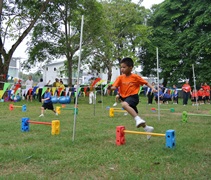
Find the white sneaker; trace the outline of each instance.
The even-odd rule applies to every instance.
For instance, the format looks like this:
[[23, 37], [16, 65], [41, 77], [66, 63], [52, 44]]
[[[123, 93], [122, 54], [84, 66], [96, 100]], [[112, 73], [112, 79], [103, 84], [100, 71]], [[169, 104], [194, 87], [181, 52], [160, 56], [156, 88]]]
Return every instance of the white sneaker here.
[[42, 114], [38, 117], [43, 117], [45, 115], [43, 114]]
[[113, 106], [117, 106], [117, 102], [116, 101], [113, 105]]
[[[153, 132], [154, 128], [151, 126], [147, 126], [143, 129], [147, 132]], [[151, 137], [151, 135], [147, 135], [147, 136], [148, 141]]]
[[129, 114], [126, 112], [125, 111], [124, 116], [127, 116]]
[[55, 113], [56, 116], [58, 116], [58, 113]]
[[136, 126], [138, 129], [141, 125], [142, 124], [146, 123], [145, 122], [144, 120], [140, 118], [141, 119], [136, 120]]

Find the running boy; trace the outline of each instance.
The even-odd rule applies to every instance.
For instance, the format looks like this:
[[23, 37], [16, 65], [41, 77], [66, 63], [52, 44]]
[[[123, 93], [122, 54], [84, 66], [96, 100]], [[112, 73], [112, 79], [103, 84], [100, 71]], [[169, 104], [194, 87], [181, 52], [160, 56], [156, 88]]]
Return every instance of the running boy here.
[[55, 114], [56, 115], [58, 115], [54, 109], [53, 104], [51, 100], [51, 93], [49, 92], [49, 88], [47, 88], [44, 94], [44, 99], [42, 99], [42, 104], [43, 102], [41, 109], [41, 115], [39, 117], [45, 116], [44, 115], [44, 110], [48, 109], [53, 111]]
[[[119, 92], [122, 106], [134, 119], [136, 122], [136, 127], [138, 128], [142, 126], [146, 132], [151, 132], [155, 129], [151, 126], [147, 126], [145, 121], [139, 116], [138, 115], [138, 111], [136, 106], [137, 106], [139, 102], [139, 98], [138, 93], [141, 85], [146, 85], [152, 89], [152, 92], [156, 92], [155, 88], [149, 83], [141, 77], [139, 75], [133, 74], [131, 73], [133, 68], [134, 64], [132, 59], [128, 57], [122, 59], [120, 63], [122, 75], [118, 76], [114, 84], [109, 87], [112, 90], [116, 90], [114, 89], [119, 88]], [[151, 135], [147, 135], [147, 139], [150, 139]]]

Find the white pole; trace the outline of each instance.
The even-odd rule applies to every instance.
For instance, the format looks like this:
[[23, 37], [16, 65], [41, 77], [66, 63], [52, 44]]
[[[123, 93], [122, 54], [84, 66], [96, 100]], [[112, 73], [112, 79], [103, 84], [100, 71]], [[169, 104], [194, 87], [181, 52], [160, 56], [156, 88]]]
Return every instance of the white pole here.
[[82, 43], [83, 31], [84, 15], [82, 15], [81, 26], [80, 42], [79, 54], [78, 67], [78, 72], [77, 76], [78, 74], [77, 81], [76, 96], [75, 104], [74, 115], [74, 119], [73, 132], [72, 141], [74, 141], [75, 137], [76, 121], [76, 111], [78, 99], [79, 82], [79, 80], [80, 67], [81, 59], [81, 51]]
[[[195, 76], [194, 65], [192, 63], [193, 75], [194, 87], [195, 93], [196, 91], [196, 85]], [[196, 97], [197, 111], [198, 109], [198, 104], [197, 99]]]
[[[101, 97], [102, 108], [103, 110], [103, 94], [102, 85], [102, 81], [100, 85], [101, 85], [101, 91], [100, 89]], [[103, 79], [102, 74], [102, 68], [100, 68], [100, 73], [101, 81]]]
[[160, 102], [159, 95], [160, 97], [159, 90], [159, 60], [158, 53], [158, 49], [156, 46], [156, 50], [157, 62], [157, 74], [158, 88], [158, 120], [160, 120]]
[[93, 99], [94, 109], [94, 115], [95, 117], [95, 113], [96, 103], [96, 98], [95, 100], [96, 96], [96, 89], [94, 87], [94, 95]]

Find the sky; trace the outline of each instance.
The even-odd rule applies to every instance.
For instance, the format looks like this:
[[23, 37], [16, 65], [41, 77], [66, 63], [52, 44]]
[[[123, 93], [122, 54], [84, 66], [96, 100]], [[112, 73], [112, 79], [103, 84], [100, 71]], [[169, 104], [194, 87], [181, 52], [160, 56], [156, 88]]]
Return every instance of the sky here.
[[[26, 49], [26, 43], [28, 39], [29, 41], [29, 38], [25, 38], [23, 41], [18, 47], [14, 53], [13, 57], [20, 57], [24, 59], [27, 59], [27, 54], [25, 53]], [[144, 8], [149, 8], [147, 9], [152, 8], [150, 7], [154, 4], [158, 4], [164, 1], [165, 0], [143, 0], [142, 4], [140, 4], [146, 7]], [[139, 0], [132, 0], [132, 2], [137, 3], [138, 3]], [[10, 42], [8, 48], [6, 48], [7, 50], [10, 49], [11, 44]]]
[[[158, 4], [164, 1], [165, 0], [143, 0], [142, 4], [140, 5], [145, 6], [145, 8], [149, 9], [149, 7], [150, 9], [153, 4]], [[139, 0], [132, 0], [132, 2], [137, 3], [138, 3]]]

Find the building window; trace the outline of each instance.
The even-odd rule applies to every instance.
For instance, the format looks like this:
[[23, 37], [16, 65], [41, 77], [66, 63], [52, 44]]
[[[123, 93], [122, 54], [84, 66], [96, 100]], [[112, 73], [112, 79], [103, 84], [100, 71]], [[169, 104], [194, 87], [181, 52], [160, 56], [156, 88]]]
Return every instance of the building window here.
[[54, 71], [56, 71], [56, 68], [54, 68]]

